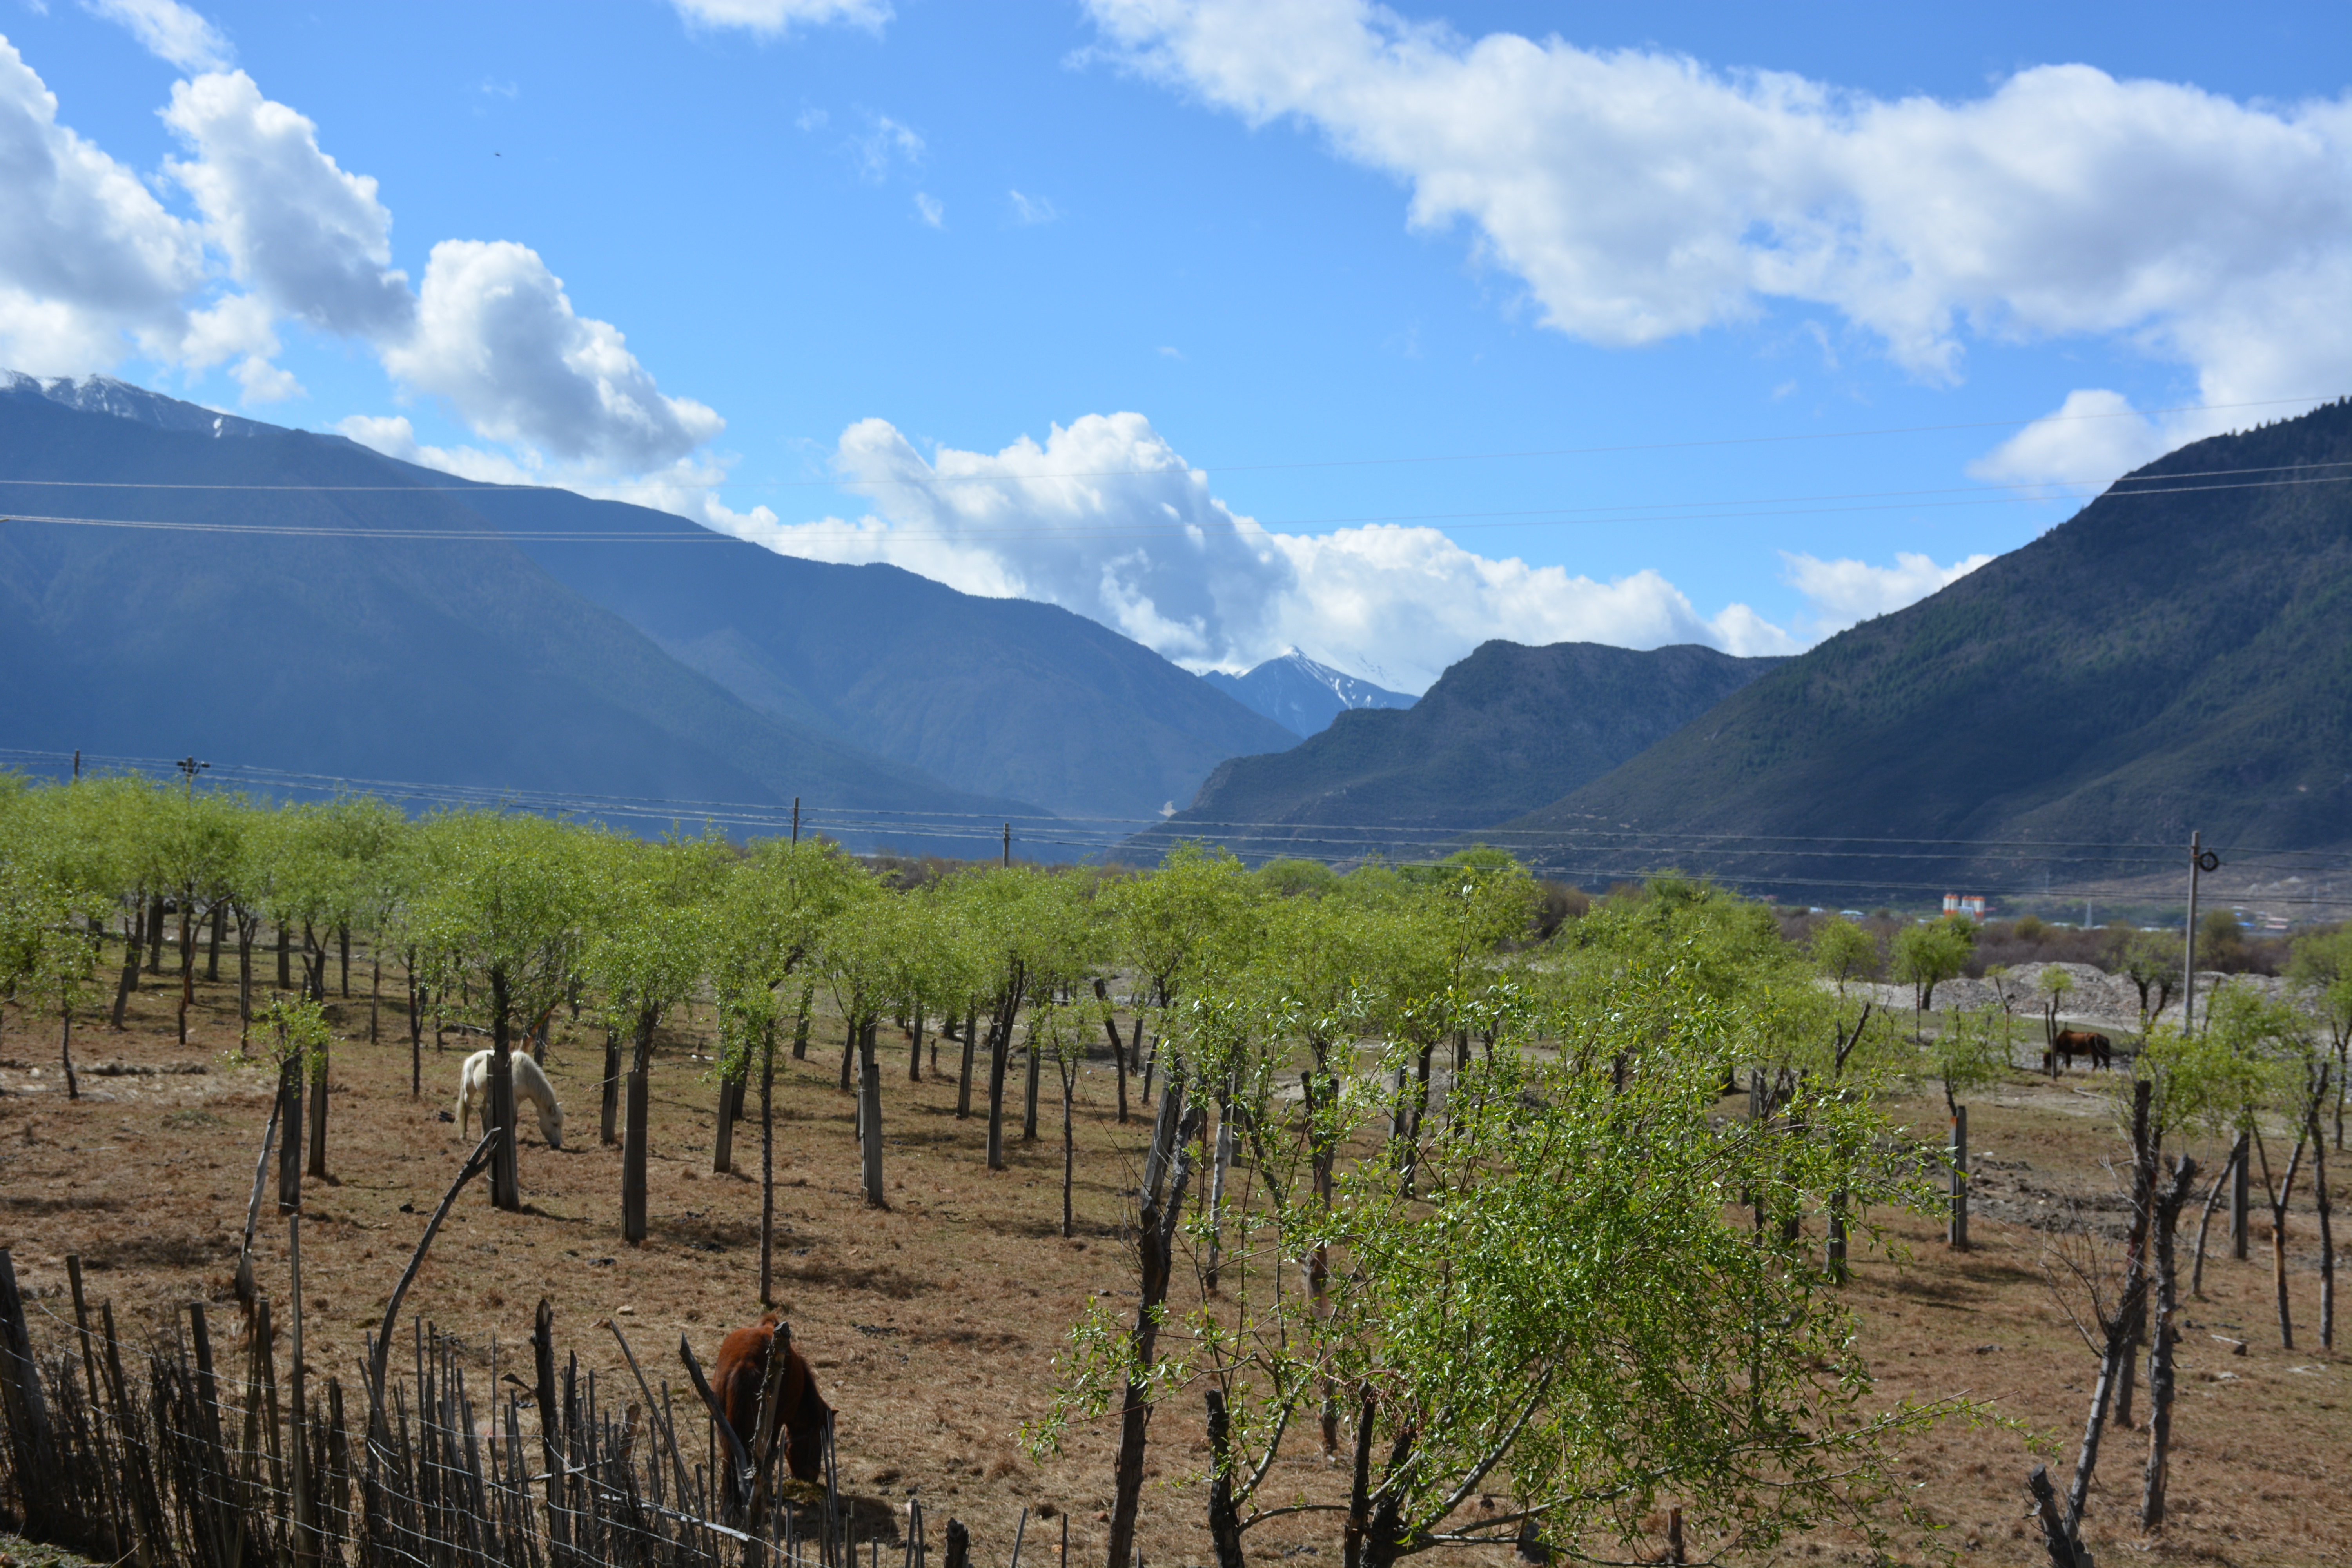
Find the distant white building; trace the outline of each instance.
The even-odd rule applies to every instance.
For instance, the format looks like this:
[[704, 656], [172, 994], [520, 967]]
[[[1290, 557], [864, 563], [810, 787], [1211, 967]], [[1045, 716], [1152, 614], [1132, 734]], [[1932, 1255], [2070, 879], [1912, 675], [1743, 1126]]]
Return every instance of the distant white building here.
[[1943, 913], [1947, 916], [1962, 916], [1981, 923], [1987, 917], [1988, 900], [1985, 895], [1946, 893], [1943, 899]]

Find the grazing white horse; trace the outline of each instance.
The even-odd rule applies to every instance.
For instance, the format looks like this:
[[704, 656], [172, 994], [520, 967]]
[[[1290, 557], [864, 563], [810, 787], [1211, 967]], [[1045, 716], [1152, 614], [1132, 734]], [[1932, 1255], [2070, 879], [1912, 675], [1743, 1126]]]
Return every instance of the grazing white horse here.
[[[509, 1052], [511, 1081], [518, 1102], [527, 1100], [535, 1106], [541, 1132], [550, 1148], [560, 1149], [564, 1117], [551, 1084], [539, 1064], [523, 1051]], [[456, 1110], [460, 1139], [466, 1135], [469, 1111], [481, 1118], [486, 1128], [493, 1049], [482, 1049], [468, 1057], [464, 1063]]]

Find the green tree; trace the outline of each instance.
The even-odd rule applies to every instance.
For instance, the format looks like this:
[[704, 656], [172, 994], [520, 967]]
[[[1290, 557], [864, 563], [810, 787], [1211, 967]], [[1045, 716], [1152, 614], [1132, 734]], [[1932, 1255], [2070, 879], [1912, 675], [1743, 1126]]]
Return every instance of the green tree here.
[[2323, 1026], [2334, 1056], [2333, 1139], [2336, 1150], [2343, 1150], [2347, 1080], [2352, 1080], [2352, 926], [2340, 925], [2298, 937], [2292, 945], [2287, 977], [2307, 1009]]
[[[600, 997], [606, 1025], [632, 1040], [631, 1066], [625, 1085], [622, 1198], [624, 1240], [640, 1245], [647, 1234], [650, 1068], [656, 1028], [667, 1013], [691, 998], [710, 963], [713, 925], [727, 858], [723, 838], [672, 838], [651, 844], [601, 837], [590, 847], [593, 868], [581, 878], [581, 913], [587, 915], [579, 966]], [[560, 990], [542, 993], [549, 1007], [554, 1006]]]
[[560, 1003], [569, 990], [592, 888], [586, 863], [591, 836], [563, 822], [534, 816], [456, 811], [431, 819], [420, 828], [428, 870], [418, 899], [417, 932], [428, 975], [447, 998], [453, 989], [468, 1001], [467, 1010], [488, 1026], [492, 1038], [488, 1113], [489, 1124], [504, 1132], [490, 1166], [493, 1204], [503, 1209], [521, 1206], [511, 1064], [516, 1025], [538, 1018]]
[[1809, 941], [1810, 951], [1821, 974], [1833, 984], [1842, 998], [1851, 983], [1870, 978], [1878, 971], [1879, 956], [1874, 941], [1854, 922], [1842, 917], [1832, 917], [1814, 927]]
[[[1714, 1116], [1720, 1061], [1749, 1018], [1706, 997], [1670, 944], [1646, 955], [1621, 931], [1614, 965], [1558, 993], [1546, 1051], [1530, 1050], [1526, 1010], [1497, 1015], [1496, 1048], [1461, 1074], [1446, 1115], [1428, 1130], [1415, 1184], [1360, 1132], [1389, 1110], [1384, 1086], [1348, 1074], [1328, 1110], [1340, 1152], [1329, 1205], [1309, 1202], [1314, 1123], [1266, 1103], [1245, 1117], [1258, 1198], [1224, 1216], [1238, 1234], [1228, 1256], [1268, 1259], [1265, 1285], [1164, 1313], [1172, 1348], [1158, 1362], [1098, 1303], [1059, 1361], [1057, 1405], [1032, 1440], [1050, 1447], [1062, 1420], [1103, 1414], [1121, 1399], [1200, 1390], [1210, 1404], [1210, 1529], [1223, 1563], [1240, 1563], [1246, 1531], [1276, 1516], [1323, 1508], [1345, 1520], [1341, 1555], [1367, 1568], [1436, 1547], [1529, 1541], [1591, 1556], [1601, 1540], [1633, 1546], [1652, 1509], [1673, 1500], [1699, 1529], [1752, 1550], [1833, 1517], [1881, 1536], [1873, 1504], [1892, 1489], [1887, 1446], [1935, 1413], [1914, 1405], [1874, 1410], [1843, 1305], [1795, 1248], [1727, 1223], [1726, 1196], [1750, 1185], [1784, 1188], [1809, 1207], [1845, 1191], [1861, 1207], [1923, 1196], [1871, 1152], [1885, 1136], [1864, 1079], [1830, 1093], [1802, 1087], [1791, 1115], [1763, 1129]], [[1344, 1503], [1256, 1502], [1284, 1429], [1320, 1401], [1326, 1382], [1344, 1391], [1354, 1426], [1354, 1479]], [[1276, 1081], [1259, 988], [1212, 976], [1199, 983], [1185, 1010], [1186, 1051], [1207, 1062], [1225, 1053], [1266, 1065], [1249, 1083]], [[1281, 1289], [1277, 1262], [1320, 1252], [1333, 1273], [1322, 1297]], [[1196, 1269], [1209, 1238], [1192, 1226]]]
[[1894, 978], [1915, 988], [1915, 1012], [1921, 1015], [1930, 1008], [1936, 985], [1964, 973], [1974, 947], [1975, 929], [1966, 921], [1949, 917], [1935, 921], [1913, 924], [1897, 932], [1892, 944], [1891, 969]]

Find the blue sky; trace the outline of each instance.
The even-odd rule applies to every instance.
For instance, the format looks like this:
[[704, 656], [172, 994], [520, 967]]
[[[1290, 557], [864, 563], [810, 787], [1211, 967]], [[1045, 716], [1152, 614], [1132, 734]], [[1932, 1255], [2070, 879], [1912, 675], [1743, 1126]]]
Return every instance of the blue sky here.
[[803, 554], [895, 561], [974, 590], [1054, 598], [1192, 665], [1240, 668], [1287, 647], [1411, 690], [1488, 636], [1785, 651], [1918, 595], [2068, 515], [2066, 480], [2102, 481], [2172, 444], [2352, 391], [2352, 14], [2340, 5], [1869, 7], [1259, 5], [1181, 0], [982, 6], [898, 0], [684, 0], [605, 5], [182, 5], [173, 0], [0, 0], [0, 209], [37, 217], [0, 240], [0, 364], [50, 375], [106, 372], [272, 421], [333, 430], [475, 477], [530, 477], [653, 503]]

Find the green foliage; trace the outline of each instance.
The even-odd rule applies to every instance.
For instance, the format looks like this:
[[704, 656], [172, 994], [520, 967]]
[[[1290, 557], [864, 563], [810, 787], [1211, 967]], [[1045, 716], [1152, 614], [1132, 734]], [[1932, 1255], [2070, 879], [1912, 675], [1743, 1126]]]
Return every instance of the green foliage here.
[[1971, 1090], [1998, 1083], [2011, 1067], [2009, 1014], [1999, 1006], [1988, 1005], [1946, 1016], [1942, 1028], [1920, 1046], [1920, 1071], [1941, 1084], [1948, 1108], [1954, 1106]]
[[[1147, 1370], [1108, 1305], [1092, 1307], [1057, 1363], [1058, 1401], [1030, 1440], [1049, 1450], [1067, 1422], [1108, 1414], [1134, 1379], [1158, 1402], [1205, 1380], [1225, 1394], [1237, 1452], [1225, 1475], [1246, 1510], [1264, 1455], [1333, 1388], [1348, 1414], [1372, 1420], [1372, 1506], [1391, 1520], [1378, 1560], [1462, 1542], [1507, 1542], [1525, 1513], [1553, 1544], [1581, 1552], [1594, 1537], [1632, 1543], [1653, 1505], [1672, 1499], [1699, 1529], [1739, 1533], [1751, 1548], [1830, 1518], [1861, 1524], [1889, 1489], [1887, 1447], [1939, 1412], [1874, 1403], [1845, 1309], [1801, 1244], [1732, 1222], [1728, 1211], [1753, 1194], [1790, 1215], [1929, 1200], [1916, 1180], [1880, 1156], [1888, 1131], [1874, 1107], [1875, 1058], [1866, 1050], [1838, 1064], [1834, 1005], [1766, 914], [1703, 884], [1685, 883], [1589, 916], [1554, 969], [1520, 975], [1495, 969], [1492, 945], [1467, 965], [1460, 885], [1410, 899], [1289, 900], [1268, 910], [1248, 962], [1206, 967], [1174, 1014], [1184, 1053], [1239, 1109], [1256, 1197], [1226, 1215], [1228, 1267], [1222, 1298], [1166, 1315], [1163, 1360]], [[1430, 1015], [1478, 1019], [1492, 1045], [1463, 1067], [1442, 1110], [1413, 1127], [1414, 1157], [1399, 1162], [1376, 1135], [1393, 1110], [1381, 1075], [1335, 1072], [1312, 1114], [1283, 1094], [1298, 1046], [1337, 1061], [1361, 1041], [1391, 1050]], [[1715, 1111], [1726, 1059], [1767, 1052], [1803, 1064], [1769, 1122], [1721, 1119]], [[1329, 1285], [1318, 1297], [1286, 1288], [1286, 1259], [1328, 1258]], [[1328, 1204], [1314, 1186], [1318, 1151], [1336, 1152]], [[1499, 1517], [1464, 1507], [1478, 1492], [1510, 1498]], [[1485, 981], [1475, 1010], [1457, 994], [1474, 968]], [[1234, 1284], [1244, 1266], [1265, 1271], [1263, 1289]], [[1431, 989], [1415, 1002], [1398, 974]]]
[[322, 1005], [306, 997], [278, 995], [257, 1014], [257, 1020], [274, 1039], [278, 1061], [298, 1057], [302, 1060], [304, 1076], [316, 1083], [326, 1070], [331, 1035]]
[[1890, 971], [1895, 981], [1914, 986], [1918, 1010], [1925, 1012], [1931, 1005], [1936, 985], [1964, 973], [1974, 942], [1974, 928], [1964, 920], [1948, 917], [1938, 921], [1908, 926], [1897, 932], [1891, 945]]
[[1835, 984], [1842, 996], [1851, 983], [1874, 976], [1879, 966], [1877, 944], [1858, 924], [1843, 917], [1832, 917], [1814, 926], [1809, 943], [1812, 958], [1821, 973]]

